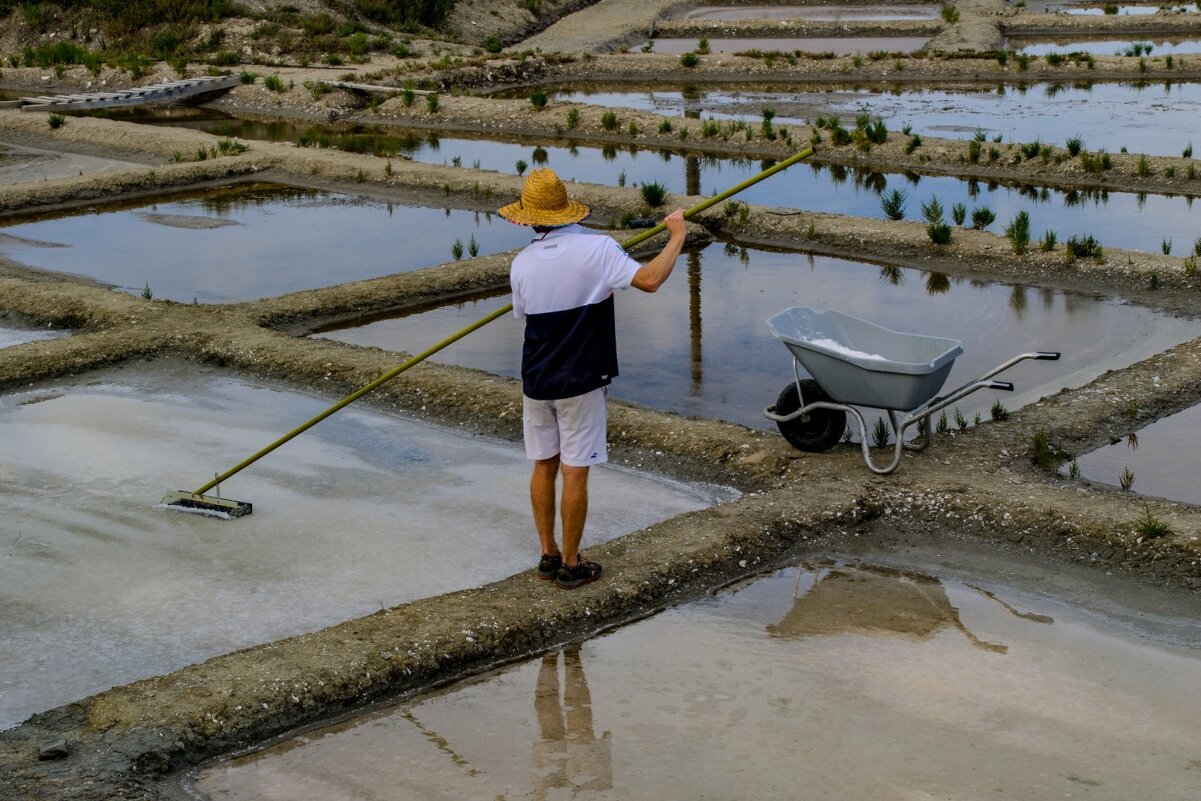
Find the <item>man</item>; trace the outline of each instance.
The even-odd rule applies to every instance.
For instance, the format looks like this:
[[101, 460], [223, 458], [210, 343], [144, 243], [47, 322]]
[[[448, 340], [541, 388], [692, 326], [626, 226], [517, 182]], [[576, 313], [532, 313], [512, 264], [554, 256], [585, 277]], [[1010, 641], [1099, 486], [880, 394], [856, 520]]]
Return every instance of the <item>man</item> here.
[[[686, 237], [683, 211], [677, 210], [665, 219], [671, 239], [659, 254], [644, 266], [633, 260], [609, 236], [592, 233], [578, 224], [590, 214], [587, 206], [569, 199], [563, 182], [549, 169], [535, 169], [525, 181], [520, 200], [497, 210], [509, 222], [532, 226], [538, 236], [515, 258], [511, 270], [514, 316], [526, 321], [522, 361], [524, 438], [528, 458], [534, 461], [530, 490], [534, 521], [542, 545], [538, 577], [570, 590], [600, 578], [602, 567], [578, 554], [588, 506], [587, 480], [590, 465], [607, 462], [605, 388], [618, 373], [612, 291], [631, 287], [654, 293], [671, 274]], [[561, 503], [562, 548], [555, 539], [556, 482], [560, 472], [564, 478]]]

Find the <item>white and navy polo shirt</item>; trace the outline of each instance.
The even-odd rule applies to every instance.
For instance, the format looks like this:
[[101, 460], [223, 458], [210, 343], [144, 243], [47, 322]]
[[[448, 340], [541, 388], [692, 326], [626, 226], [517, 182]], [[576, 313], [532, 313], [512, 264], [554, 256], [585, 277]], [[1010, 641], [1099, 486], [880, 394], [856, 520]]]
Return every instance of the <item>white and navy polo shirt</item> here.
[[618, 373], [612, 291], [629, 287], [639, 267], [610, 236], [593, 233], [576, 224], [550, 230], [520, 252], [511, 267], [514, 316], [526, 320], [522, 360], [523, 393], [534, 400], [556, 400], [578, 396], [609, 384]]

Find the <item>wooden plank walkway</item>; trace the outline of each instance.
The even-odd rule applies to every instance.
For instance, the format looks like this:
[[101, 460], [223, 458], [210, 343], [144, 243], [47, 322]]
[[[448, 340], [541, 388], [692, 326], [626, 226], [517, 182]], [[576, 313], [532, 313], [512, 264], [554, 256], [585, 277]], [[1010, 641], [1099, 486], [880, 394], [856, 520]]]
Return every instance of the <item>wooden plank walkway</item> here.
[[85, 110], [139, 105], [153, 102], [172, 101], [204, 93], [225, 90], [237, 85], [241, 81], [237, 75], [183, 79], [165, 83], [125, 90], [101, 91], [83, 94], [29, 96], [5, 105], [19, 106], [22, 111], [64, 111]]

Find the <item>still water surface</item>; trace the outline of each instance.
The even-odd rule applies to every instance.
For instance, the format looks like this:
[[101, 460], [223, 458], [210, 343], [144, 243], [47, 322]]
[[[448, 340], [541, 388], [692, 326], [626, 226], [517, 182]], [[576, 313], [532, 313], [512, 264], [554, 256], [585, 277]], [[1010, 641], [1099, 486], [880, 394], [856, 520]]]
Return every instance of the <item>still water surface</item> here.
[[1201, 682], [1201, 659], [1196, 649], [1147, 640], [1113, 622], [1056, 600], [1021, 592], [990, 578], [948, 578], [940, 568], [900, 569], [862, 562], [821, 560], [800, 564], [584, 643], [482, 676], [204, 770], [188, 784], [206, 799], [314, 801], [478, 798], [517, 799], [780, 798], [833, 799], [1002, 799], [1006, 801], [1058, 801], [1064, 799], [1190, 801], [1196, 797], [1198, 770], [1196, 722], [1201, 712], [1201, 695], [1182, 691]]
[[[1011, 409], [1067, 386], [1079, 386], [1106, 370], [1125, 366], [1196, 336], [1196, 323], [1114, 301], [1055, 291], [964, 279], [903, 268], [887, 268], [807, 254], [748, 249], [719, 243], [680, 259], [672, 278], [653, 296], [633, 290], [618, 293], [616, 306], [621, 374], [610, 389], [615, 397], [695, 416], [719, 418], [761, 428], [773, 427], [761, 414], [792, 376], [791, 356], [767, 331], [764, 320], [792, 305], [837, 309], [900, 331], [956, 338], [966, 347], [947, 380], [950, 389], [1024, 351], [1062, 350], [1062, 362], [1024, 362], [1001, 377], [1018, 385], [1014, 395], [978, 392], [960, 404], [969, 421], [977, 410], [986, 413], [997, 396]], [[508, 294], [319, 334], [342, 341], [416, 353], [508, 302]], [[431, 358], [511, 376], [519, 375], [522, 325], [507, 315]]]

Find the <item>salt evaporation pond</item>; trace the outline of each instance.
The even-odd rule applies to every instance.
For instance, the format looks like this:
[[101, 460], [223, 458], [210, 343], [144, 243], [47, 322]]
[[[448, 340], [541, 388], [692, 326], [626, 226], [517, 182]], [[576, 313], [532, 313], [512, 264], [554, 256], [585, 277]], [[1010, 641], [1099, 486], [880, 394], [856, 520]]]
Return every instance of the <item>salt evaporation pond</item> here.
[[494, 216], [467, 211], [395, 205], [350, 195], [265, 185], [239, 185], [166, 198], [133, 206], [96, 206], [82, 213], [8, 225], [1, 230], [0, 252], [19, 262], [42, 269], [84, 276], [139, 294], [149, 286], [154, 298], [188, 302], [216, 303], [251, 300], [433, 266], [452, 260], [452, 244], [458, 239], [466, 248], [473, 235], [483, 256], [525, 244], [527, 232]]
[[[620, 293], [616, 305], [621, 376], [611, 385], [612, 396], [685, 414], [732, 421], [759, 428], [775, 428], [761, 415], [792, 376], [791, 358], [786, 348], [768, 333], [764, 321], [791, 305], [838, 309], [895, 330], [963, 340], [966, 353], [957, 359], [946, 386], [956, 387], [1023, 351], [1062, 350], [1061, 362], [1026, 362], [1001, 376], [1016, 383], [1017, 393], [978, 392], [959, 404], [969, 421], [977, 410], [986, 417], [995, 398], [1011, 410], [1062, 388], [1082, 385], [1108, 369], [1124, 367], [1196, 336], [1196, 323], [1127, 304], [1070, 293], [957, 278], [910, 269], [888, 268], [807, 254], [748, 249], [719, 243], [681, 258], [671, 279], [653, 296], [633, 290]], [[322, 338], [417, 353], [509, 301], [505, 295], [321, 333]], [[519, 376], [522, 324], [507, 315], [431, 358], [510, 376]]]
[[[832, 53], [836, 55], [865, 55], [872, 52], [907, 53], [922, 49], [929, 40], [929, 36], [901, 36], [897, 37], [794, 37], [786, 38], [764, 37], [727, 38], [715, 37], [709, 38], [710, 52], [716, 54], [738, 53], [754, 50], [774, 52]], [[657, 38], [652, 40], [654, 52], [673, 55], [695, 52], [698, 38]]]
[[[1066, 6], [1059, 4], [1055, 4], [1055, 10], [1074, 16], [1118, 16], [1155, 14], [1160, 12], [1160, 6], [1152, 5], [1133, 5], [1111, 6], [1081, 7]], [[1106, 8], [1112, 7], [1114, 11], [1107, 13]]]
[[[1130, 490], [1141, 494], [1201, 505], [1201, 483], [1198, 479], [1198, 455], [1201, 451], [1201, 406], [1196, 406], [1179, 413], [1160, 419], [1127, 438], [1078, 457], [1077, 462], [1082, 478], [1119, 487], [1123, 472], [1129, 469], [1135, 478]], [[1067, 474], [1066, 466], [1061, 472]]]
[[751, 19], [795, 19], [813, 21], [833, 21], [837, 22], [917, 20], [938, 19], [940, 15], [939, 7], [932, 5], [899, 6], [895, 5], [832, 5], [814, 6], [777, 5], [773, 6], [702, 6], [688, 11], [681, 15], [682, 19], [738, 20]]
[[1007, 43], [1010, 49], [1033, 56], [1044, 56], [1050, 53], [1066, 54], [1076, 52], [1097, 55], [1116, 55], [1133, 56], [1137, 53], [1126, 52], [1138, 43], [1152, 45], [1151, 51], [1142, 53], [1149, 60], [1155, 57], [1201, 54], [1201, 39], [1184, 37], [1155, 35], [1121, 39], [1105, 38], [1084, 38], [1068, 36], [1042, 37], [1011, 37]]
[[109, 172], [141, 166], [134, 163], [115, 159], [54, 151], [0, 143], [0, 186], [28, 182], [54, 180], [82, 175]]
[[776, 91], [745, 88], [667, 89], [562, 89], [550, 92], [557, 99], [621, 108], [634, 108], [669, 115], [702, 114], [706, 117], [760, 119], [763, 107], [776, 109], [775, 123], [788, 125], [832, 114], [841, 116], [845, 125], [862, 112], [883, 118], [891, 131], [909, 124], [919, 134], [969, 138], [982, 130], [991, 138], [1000, 133], [1006, 142], [1043, 142], [1060, 144], [1083, 131], [1091, 149], [1104, 148], [1115, 153], [1125, 146], [1132, 152], [1177, 156], [1196, 135], [1197, 120], [1201, 118], [1201, 83], [1102, 83], [1076, 86], [1072, 84], [1003, 85], [996, 88], [967, 87], [957, 88], [885, 87], [850, 89], [798, 85]]
[[[211, 765], [183, 782], [190, 794], [228, 801], [356, 801], [469, 798], [597, 798], [1013, 799], [1045, 801], [1064, 799], [1191, 801], [1197, 797], [1199, 694], [1186, 690], [1201, 683], [1198, 621], [1177, 610], [1170, 619], [1187, 644], [1145, 637], [1154, 617], [1141, 609], [1119, 610], [1117, 618], [1095, 612], [1096, 596], [1079, 605], [1012, 585], [1015, 563], [990, 560], [996, 571], [951, 572], [943, 552], [927, 566], [897, 568], [856, 560], [816, 560], [750, 581], [628, 627], [335, 725], [301, 734], [260, 752]], [[1140, 628], [1129, 628], [1123, 618], [1138, 615]]]
[[[912, 219], [920, 213], [920, 203], [936, 195], [947, 209], [963, 202], [969, 210], [986, 205], [998, 215], [991, 230], [999, 233], [1020, 210], [1030, 213], [1036, 239], [1047, 229], [1055, 231], [1062, 242], [1072, 235], [1098, 237], [1104, 246], [1159, 252], [1165, 239], [1173, 242], [1179, 253], [1201, 233], [1201, 208], [1194, 210], [1191, 197], [999, 185], [947, 176], [866, 172], [809, 163], [745, 190], [738, 197], [750, 203], [881, 218], [881, 193], [898, 188], [909, 196], [908, 215]], [[570, 146], [456, 137], [378, 126], [325, 127], [241, 119], [190, 110], [185, 115], [166, 110], [152, 115], [137, 115], [139, 122], [187, 127], [225, 136], [286, 142], [323, 137], [335, 148], [404, 156], [420, 162], [513, 173], [519, 159], [531, 167], [550, 166], [565, 180], [632, 186], [658, 181], [673, 193], [713, 195], [760, 172], [769, 162], [636, 148]], [[1075, 133], [1090, 147], [1089, 137], [1081, 130]]]
[[[155, 508], [165, 491], [194, 488], [329, 405], [331, 399], [239, 379], [193, 364], [158, 363], [103, 372], [0, 396], [0, 517], [3, 540], [0, 582], [0, 729], [15, 724], [27, 716], [139, 678], [162, 674], [231, 650], [306, 632], [413, 599], [480, 585], [534, 567], [539, 549], [528, 510], [527, 463], [520, 446], [450, 432], [360, 407], [345, 409], [223, 485], [223, 495], [254, 503], [254, 514], [231, 522]], [[716, 501], [716, 493], [606, 468], [594, 471], [593, 501], [584, 543], [603, 541]]]
[[28, 342], [39, 341], [58, 338], [69, 335], [69, 331], [42, 328], [38, 328], [19, 326], [21, 327], [0, 324], [0, 349]]

